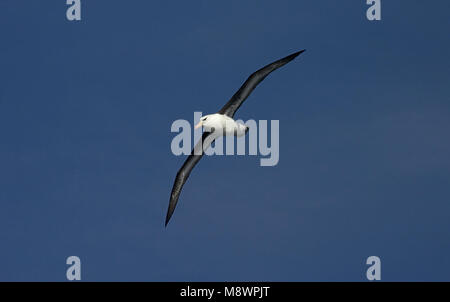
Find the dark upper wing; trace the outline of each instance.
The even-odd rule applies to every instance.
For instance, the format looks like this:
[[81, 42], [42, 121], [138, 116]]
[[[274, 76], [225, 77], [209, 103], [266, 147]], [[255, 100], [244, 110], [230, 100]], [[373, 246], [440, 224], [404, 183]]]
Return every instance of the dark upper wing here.
[[182, 188], [190, 174], [195, 165], [199, 162], [203, 155], [203, 150], [207, 148], [212, 141], [211, 132], [204, 132], [200, 141], [196, 145], [178, 172], [171, 193], [169, 205], [166, 217], [165, 225], [166, 227], [174, 211], [178, 201]]
[[292, 60], [300, 54], [306, 50], [301, 50], [286, 57], [276, 61], [266, 66], [255, 72], [249, 77], [235, 94], [231, 98], [218, 113], [233, 117], [235, 113], [241, 105], [259, 83], [268, 75], [273, 71], [286, 64]]

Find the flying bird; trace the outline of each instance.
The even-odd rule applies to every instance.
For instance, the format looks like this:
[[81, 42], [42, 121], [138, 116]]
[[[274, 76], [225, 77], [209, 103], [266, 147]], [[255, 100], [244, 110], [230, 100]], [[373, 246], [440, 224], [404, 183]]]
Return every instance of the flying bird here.
[[253, 73], [248, 78], [235, 94], [231, 98], [217, 113], [203, 116], [201, 117], [199, 122], [195, 127], [195, 129], [202, 127], [204, 131], [201, 139], [196, 145], [178, 172], [175, 179], [170, 197], [170, 200], [165, 222], [166, 227], [172, 216], [176, 206], [183, 186], [187, 180], [192, 170], [202, 157], [203, 153], [218, 136], [225, 135], [229, 135], [242, 136], [246, 134], [249, 128], [244, 125], [236, 122], [233, 118], [235, 113], [259, 83], [265, 79], [271, 72], [281, 67], [291, 61], [306, 50], [301, 50], [274, 62], [269, 64]]

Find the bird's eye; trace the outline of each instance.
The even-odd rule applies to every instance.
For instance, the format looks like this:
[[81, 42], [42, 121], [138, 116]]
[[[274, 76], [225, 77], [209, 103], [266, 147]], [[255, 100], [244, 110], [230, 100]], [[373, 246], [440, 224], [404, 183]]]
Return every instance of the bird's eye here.
[[206, 117], [202, 120], [205, 121], [206, 121], [207, 117]]

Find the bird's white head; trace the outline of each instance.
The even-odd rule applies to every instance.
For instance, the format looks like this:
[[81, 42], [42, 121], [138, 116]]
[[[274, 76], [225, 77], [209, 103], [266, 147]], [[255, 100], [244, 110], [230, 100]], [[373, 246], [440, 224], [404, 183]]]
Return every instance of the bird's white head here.
[[197, 129], [203, 126], [207, 128], [213, 127], [213, 125], [215, 122], [213, 120], [213, 115], [206, 115], [201, 117], [199, 123], [196, 125], [195, 125], [194, 129]]

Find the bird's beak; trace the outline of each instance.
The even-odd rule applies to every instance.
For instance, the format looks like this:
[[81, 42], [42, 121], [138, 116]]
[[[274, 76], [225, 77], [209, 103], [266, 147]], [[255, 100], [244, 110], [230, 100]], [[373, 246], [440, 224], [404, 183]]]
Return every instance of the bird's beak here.
[[195, 125], [194, 129], [196, 129], [200, 128], [203, 124], [203, 122], [201, 121], [196, 125]]

